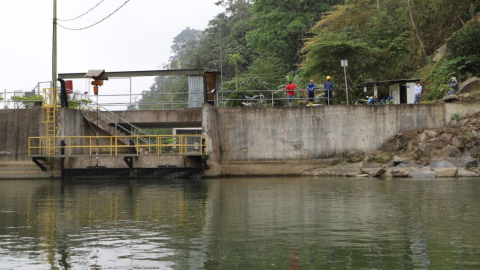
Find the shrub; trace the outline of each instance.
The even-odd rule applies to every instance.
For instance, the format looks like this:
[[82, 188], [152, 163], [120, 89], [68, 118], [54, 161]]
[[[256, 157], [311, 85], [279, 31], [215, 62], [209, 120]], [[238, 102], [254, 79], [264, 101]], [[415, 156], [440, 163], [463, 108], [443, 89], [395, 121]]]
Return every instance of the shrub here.
[[462, 119], [461, 115], [457, 114], [452, 114], [451, 116], [451, 120], [461, 121], [460, 120]]

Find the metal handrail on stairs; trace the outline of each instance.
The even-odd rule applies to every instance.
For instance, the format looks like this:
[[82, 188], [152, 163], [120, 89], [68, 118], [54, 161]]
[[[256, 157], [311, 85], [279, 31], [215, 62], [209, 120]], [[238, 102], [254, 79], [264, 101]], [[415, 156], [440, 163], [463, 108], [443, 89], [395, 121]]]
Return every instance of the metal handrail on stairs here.
[[[154, 135], [139, 127], [132, 124], [121, 117], [110, 111], [96, 102], [91, 99], [87, 96], [80, 94], [81, 96], [81, 108], [83, 104], [83, 98], [91, 102], [88, 104], [93, 104], [99, 109], [101, 108], [102, 110], [96, 110], [97, 114], [101, 116], [111, 122], [115, 123], [115, 129], [121, 128], [123, 130], [128, 134], [135, 136], [148, 135], [146, 136], [153, 135]], [[122, 124], [125, 124], [131, 127], [131, 130], [125, 129], [122, 125], [118, 125], [118, 122], [113, 119], [110, 118], [99, 112], [107, 112], [123, 122]], [[151, 144], [151, 140], [150, 138], [146, 139], [140, 137], [140, 141], [141, 141], [146, 144]], [[87, 121], [89, 121], [88, 118]], [[137, 132], [134, 131], [136, 130]]]

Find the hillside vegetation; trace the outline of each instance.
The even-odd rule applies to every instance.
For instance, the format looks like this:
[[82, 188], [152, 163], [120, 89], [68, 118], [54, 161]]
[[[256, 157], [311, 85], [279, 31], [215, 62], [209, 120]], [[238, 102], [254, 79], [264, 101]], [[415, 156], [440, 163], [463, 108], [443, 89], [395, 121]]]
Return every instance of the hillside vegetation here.
[[[480, 74], [480, 0], [302, 0], [222, 0], [217, 3], [226, 9], [211, 20], [205, 30], [186, 28], [173, 39], [172, 56], [165, 65], [165, 69], [179, 69], [198, 68], [223, 71], [223, 90], [248, 89], [253, 90], [276, 89], [285, 85], [288, 79], [292, 79], [303, 88], [310, 79], [323, 84], [326, 75], [332, 76], [337, 89], [344, 89], [344, 73], [339, 61], [347, 58], [349, 62], [348, 73], [348, 84], [352, 100], [363, 95], [363, 90], [352, 86], [368, 81], [418, 77], [424, 78], [425, 99], [432, 100], [441, 97], [448, 86], [449, 78], [455, 76], [461, 81]], [[145, 104], [161, 100], [171, 100], [171, 96], [153, 95], [165, 92], [187, 92], [186, 78], [169, 77], [156, 80], [150, 89], [145, 92], [139, 108], [150, 106]], [[446, 52], [438, 61], [433, 61], [436, 51], [446, 44]], [[337, 94], [334, 103], [342, 103], [346, 98], [344, 94]]]

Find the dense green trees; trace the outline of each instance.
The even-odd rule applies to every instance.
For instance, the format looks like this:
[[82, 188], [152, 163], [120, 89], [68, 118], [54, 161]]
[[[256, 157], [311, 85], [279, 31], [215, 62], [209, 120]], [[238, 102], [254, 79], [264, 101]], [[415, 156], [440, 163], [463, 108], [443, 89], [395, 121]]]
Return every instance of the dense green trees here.
[[[313, 78], [317, 83], [323, 82], [326, 75], [333, 76], [338, 88], [343, 89], [343, 71], [339, 60], [349, 59], [348, 78], [350, 86], [372, 80], [383, 80], [414, 77], [426, 77], [426, 91], [433, 89], [442, 89], [449, 76], [453, 75], [462, 78], [480, 73], [480, 62], [479, 43], [480, 29], [479, 22], [480, 0], [453, 1], [449, 0], [221, 0], [217, 4], [223, 6], [226, 10], [213, 18], [206, 29], [202, 31], [188, 28], [181, 32], [173, 41], [172, 49], [173, 55], [167, 65], [168, 68], [199, 68], [223, 71], [223, 89], [247, 89], [252, 90], [275, 89], [284, 84], [286, 75], [296, 76], [302, 84]], [[186, 91], [185, 79], [157, 79], [151, 90], [146, 92], [143, 100], [152, 99], [147, 92], [174, 91]], [[431, 61], [437, 49], [448, 41], [447, 55], [436, 64]], [[352, 88], [352, 98], [361, 94], [361, 90]], [[335, 102], [341, 102], [345, 97], [339, 95]]]

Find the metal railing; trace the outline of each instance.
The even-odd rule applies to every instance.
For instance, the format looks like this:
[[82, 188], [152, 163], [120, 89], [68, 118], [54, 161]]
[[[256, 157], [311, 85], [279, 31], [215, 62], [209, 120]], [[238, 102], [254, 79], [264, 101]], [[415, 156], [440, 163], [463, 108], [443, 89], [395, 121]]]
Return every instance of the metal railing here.
[[[266, 106], [288, 106], [288, 98], [285, 89], [280, 89], [278, 90], [236, 90], [220, 91], [216, 93], [215, 100], [209, 100], [209, 102], [215, 102], [216, 107], [238, 106], [245, 105], [243, 103], [259, 101], [259, 100], [263, 101]], [[307, 90], [295, 90], [296, 93], [293, 99], [295, 105], [307, 105], [310, 98], [308, 96], [304, 97], [299, 97], [297, 93], [302, 92], [306, 94]], [[329, 98], [325, 96], [324, 89], [316, 89], [315, 92], [314, 103], [318, 104], [323, 102]], [[241, 98], [228, 98], [232, 93], [236, 93], [240, 94]], [[247, 96], [258, 96], [258, 98], [253, 100], [244, 97]]]
[[[167, 155], [184, 155], [203, 156], [207, 155], [207, 140], [205, 135], [151, 135], [147, 136], [61, 136], [55, 137], [56, 143], [52, 152], [47, 152], [47, 147], [44, 143], [47, 137], [28, 137], [28, 149], [29, 157], [56, 157], [103, 156], [116, 157], [120, 155], [127, 156], [156, 155], [154, 156]], [[121, 143], [120, 139], [127, 139], [131, 144], [125, 144]], [[152, 143], [142, 143], [142, 137], [146, 141], [152, 141]]]
[[[204, 93], [185, 93], [187, 92], [175, 93], [123, 94], [113, 94], [93, 96], [85, 95], [77, 91], [74, 95], [75, 99], [69, 100], [69, 104], [78, 104], [73, 107], [83, 110], [98, 111], [110, 111], [117, 107], [120, 110], [160, 110], [177, 109], [196, 108], [201, 107], [202, 102], [199, 102], [198, 95], [202, 95], [201, 100], [203, 100]], [[262, 100], [269, 107], [288, 106], [288, 98], [284, 89], [278, 90], [237, 90], [219, 91], [215, 92], [215, 99], [207, 102], [213, 102], [217, 107], [238, 106], [242, 106], [242, 102], [249, 102], [244, 96], [263, 96]], [[0, 93], [0, 105], [3, 101], [3, 108], [11, 108], [15, 109], [26, 108], [30, 108], [42, 102], [43, 98], [36, 99], [22, 100], [15, 97], [26, 97], [36, 92], [32, 91], [26, 92], [15, 91]], [[306, 91], [300, 91], [296, 90], [293, 106], [306, 105], [309, 99], [306, 95]], [[323, 89], [316, 89], [315, 94], [314, 103], [319, 104], [324, 104], [326, 99]], [[163, 97], [164, 101], [144, 101], [135, 99], [135, 102], [131, 103], [132, 97], [148, 97], [154, 100], [158, 97]], [[237, 93], [236, 97], [228, 98], [232, 93]], [[92, 101], [94, 96], [99, 102]], [[83, 101], [88, 99], [88, 103]]]

